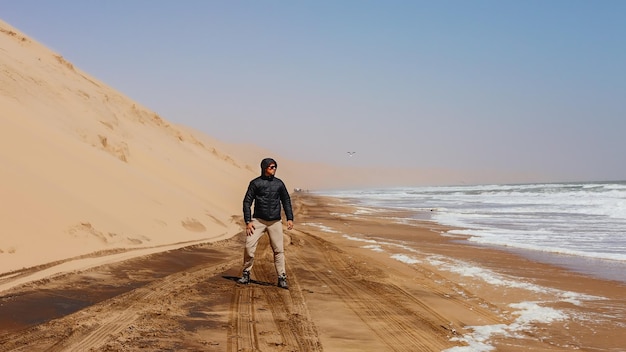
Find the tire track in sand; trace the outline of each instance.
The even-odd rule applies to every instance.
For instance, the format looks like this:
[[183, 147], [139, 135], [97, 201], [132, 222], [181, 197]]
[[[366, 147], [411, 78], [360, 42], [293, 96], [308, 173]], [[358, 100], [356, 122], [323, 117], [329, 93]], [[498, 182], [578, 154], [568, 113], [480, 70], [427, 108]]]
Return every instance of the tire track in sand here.
[[296, 275], [288, 266], [290, 290], [285, 290], [277, 287], [275, 283], [276, 279], [272, 253], [268, 241], [264, 237], [259, 244], [251, 278], [262, 285], [252, 284], [244, 286], [237, 286], [234, 290], [233, 305], [230, 310], [236, 315], [231, 317], [231, 324], [233, 328], [230, 334], [233, 338], [228, 348], [228, 352], [275, 350], [278, 346], [281, 350], [290, 351], [307, 351], [314, 352], [323, 350], [316, 329], [309, 312]]
[[20, 337], [12, 341], [3, 341], [0, 351], [20, 351], [43, 350], [51, 352], [70, 351], [82, 352], [101, 349], [124, 330], [132, 326], [141, 317], [143, 313], [154, 309], [156, 303], [165, 301], [178, 291], [192, 286], [208, 277], [216, 275], [228, 268], [240, 263], [240, 259], [232, 259], [227, 261], [208, 266], [200, 266], [184, 271], [169, 275], [154, 281], [147, 285], [133, 290], [76, 313], [63, 319], [74, 321], [72, 329], [66, 329], [52, 333], [48, 330], [44, 329], [40, 331], [36, 328], [30, 329], [27, 337]]
[[297, 255], [290, 253], [290, 258], [300, 270], [304, 270], [330, 289], [336, 297], [340, 297], [371, 330], [383, 342], [393, 351], [432, 351], [434, 345], [439, 350], [454, 346], [449, 340], [450, 331], [445, 325], [450, 321], [428, 307], [428, 305], [398, 286], [383, 282], [370, 281], [361, 275], [358, 267], [339, 249], [331, 243], [307, 232], [298, 231], [305, 243]]
[[[94, 329], [85, 334], [81, 334], [79, 342], [69, 340], [58, 348], [50, 350], [51, 352], [62, 351], [75, 351], [79, 352], [95, 349], [104, 345], [109, 338], [129, 327], [136, 320], [140, 317], [136, 309], [129, 308], [137, 308], [141, 311], [141, 306], [149, 306], [170, 296], [174, 291], [178, 291], [194, 285], [200, 280], [204, 280], [207, 276], [216, 274], [221, 271], [226, 267], [230, 267], [236, 264], [239, 260], [232, 260], [229, 262], [207, 267], [201, 267], [180, 273], [167, 276], [145, 287], [140, 288], [130, 292], [115, 300], [107, 310], [108, 314], [106, 320]], [[65, 346], [71, 344], [71, 350]]]
[[235, 286], [231, 302], [227, 351], [237, 351], [246, 352], [259, 350], [256, 338], [256, 329], [254, 309], [254, 291], [253, 287], [247, 286]]

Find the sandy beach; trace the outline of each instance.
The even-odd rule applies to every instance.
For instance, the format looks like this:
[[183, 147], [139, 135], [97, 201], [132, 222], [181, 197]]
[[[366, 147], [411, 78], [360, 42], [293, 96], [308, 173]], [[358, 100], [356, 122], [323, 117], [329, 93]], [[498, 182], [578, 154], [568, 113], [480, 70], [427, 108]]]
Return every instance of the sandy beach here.
[[[294, 230], [285, 233], [289, 240], [286, 249], [290, 290], [275, 287], [276, 278], [267, 241], [259, 250], [250, 286], [238, 285], [233, 281], [239, 276], [243, 232], [224, 240], [197, 244], [56, 275], [19, 285], [0, 293], [0, 351], [133, 351], [137, 350], [216, 351], [417, 351], [479, 351], [490, 345], [500, 351], [623, 351], [623, 330], [626, 323], [626, 287], [618, 283], [586, 277], [555, 267], [530, 261], [510, 253], [468, 245], [440, 234], [444, 229], [426, 221], [415, 224], [401, 224], [394, 220], [398, 214], [381, 212], [365, 216], [340, 200], [298, 193], [293, 196], [298, 221]], [[390, 257], [388, 252], [370, 250], [367, 240], [375, 239], [402, 243], [417, 242], [423, 257], [434, 256], [468, 262], [501, 274], [546, 288], [534, 291], [521, 287], [499, 287], [451, 272], [426, 261], [410, 263]], [[525, 326], [481, 340], [473, 327], [483, 326], [503, 330], [525, 322], [509, 304], [519, 302], [549, 302], [554, 292], [571, 292], [571, 302], [555, 304], [552, 308], [568, 312], [567, 317], [543, 324], [528, 322]], [[37, 268], [9, 277], [2, 277], [2, 284], [37, 274]], [[576, 302], [581, 296], [598, 298]]]

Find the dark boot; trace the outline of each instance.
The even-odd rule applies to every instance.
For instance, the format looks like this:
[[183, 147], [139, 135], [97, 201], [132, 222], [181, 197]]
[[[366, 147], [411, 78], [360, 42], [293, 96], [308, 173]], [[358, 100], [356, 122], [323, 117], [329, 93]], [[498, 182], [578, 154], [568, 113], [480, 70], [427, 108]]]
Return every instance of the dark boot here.
[[282, 273], [284, 274], [279, 275], [278, 278], [278, 282], [277, 286], [284, 289], [288, 289], [288, 285], [287, 281], [286, 274]]
[[242, 273], [242, 277], [236, 281], [238, 282], [236, 283], [243, 284], [248, 284], [250, 281], [250, 272], [248, 271], [243, 271]]

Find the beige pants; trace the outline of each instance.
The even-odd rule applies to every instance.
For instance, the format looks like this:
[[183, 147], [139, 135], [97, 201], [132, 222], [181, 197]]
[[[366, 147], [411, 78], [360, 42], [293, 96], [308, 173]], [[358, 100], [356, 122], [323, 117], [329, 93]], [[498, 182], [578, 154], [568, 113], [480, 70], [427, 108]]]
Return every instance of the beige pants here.
[[252, 219], [255, 229], [252, 235], [246, 236], [246, 240], [244, 254], [244, 271], [249, 271], [253, 268], [255, 252], [259, 241], [263, 233], [267, 231], [272, 249], [274, 254], [274, 262], [277, 275], [281, 275], [285, 273], [285, 265], [283, 239], [283, 230], [281, 220], [271, 221], [267, 221], [260, 219]]

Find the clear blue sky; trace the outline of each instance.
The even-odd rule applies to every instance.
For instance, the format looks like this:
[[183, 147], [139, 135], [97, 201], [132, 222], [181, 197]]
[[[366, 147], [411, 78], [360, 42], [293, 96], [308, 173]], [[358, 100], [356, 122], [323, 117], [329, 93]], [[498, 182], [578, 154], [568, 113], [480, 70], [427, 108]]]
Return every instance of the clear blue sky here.
[[[626, 180], [626, 1], [527, 0], [521, 1], [329, 1], [202, 1], [114, 0], [101, 1], [65, 0], [0, 0], [0, 18], [57, 52], [77, 66], [174, 123], [188, 125], [222, 141], [253, 143], [292, 159], [347, 165], [392, 165], [429, 168], [480, 169], [541, 174], [548, 180]], [[345, 152], [357, 151], [351, 159]]]

